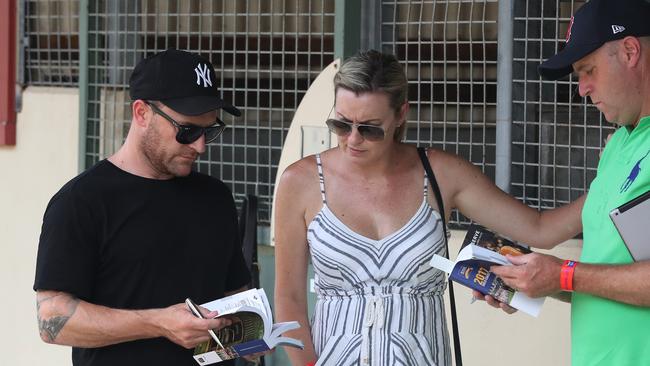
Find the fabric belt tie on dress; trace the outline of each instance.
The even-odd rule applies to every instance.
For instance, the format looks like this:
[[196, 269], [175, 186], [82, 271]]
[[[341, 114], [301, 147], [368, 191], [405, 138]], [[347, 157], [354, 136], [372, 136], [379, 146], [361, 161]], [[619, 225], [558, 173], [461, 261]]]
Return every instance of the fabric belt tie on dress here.
[[365, 308], [364, 320], [362, 334], [361, 357], [361, 365], [370, 365], [370, 353], [371, 349], [370, 338], [370, 334], [371, 328], [375, 327], [379, 329], [383, 329], [385, 315], [383, 298], [379, 296], [373, 296], [368, 299]]

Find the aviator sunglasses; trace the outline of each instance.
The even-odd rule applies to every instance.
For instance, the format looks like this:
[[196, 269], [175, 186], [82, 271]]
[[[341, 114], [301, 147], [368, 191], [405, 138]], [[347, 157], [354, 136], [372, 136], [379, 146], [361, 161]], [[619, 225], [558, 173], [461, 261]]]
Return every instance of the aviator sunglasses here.
[[374, 125], [354, 123], [331, 118], [326, 121], [326, 123], [330, 131], [339, 136], [344, 137], [349, 135], [354, 127], [356, 127], [358, 133], [367, 141], [380, 141], [384, 139], [385, 135], [385, 130], [380, 126]]
[[223, 132], [226, 127], [225, 123], [218, 118], [213, 125], [207, 127], [203, 127], [191, 124], [181, 124], [165, 113], [153, 103], [146, 101], [145, 103], [150, 106], [155, 113], [161, 116], [171, 123], [177, 130], [176, 141], [181, 144], [190, 144], [196, 141], [203, 135], [205, 135], [205, 144], [209, 143], [213, 141]]

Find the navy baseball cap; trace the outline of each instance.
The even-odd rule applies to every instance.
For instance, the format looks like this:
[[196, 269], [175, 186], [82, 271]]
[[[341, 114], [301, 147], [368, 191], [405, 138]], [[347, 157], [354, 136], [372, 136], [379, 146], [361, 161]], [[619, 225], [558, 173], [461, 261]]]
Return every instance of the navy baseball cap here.
[[627, 36], [645, 36], [650, 35], [650, 0], [591, 0], [584, 4], [571, 19], [567, 33], [565, 47], [558, 53], [541, 64], [538, 69], [541, 76], [548, 79], [555, 80], [567, 75], [573, 71], [572, 64], [598, 49], [607, 42], [623, 38]]
[[220, 98], [216, 85], [215, 71], [211, 63], [197, 54], [174, 49], [169, 49], [153, 55], [144, 59], [137, 64], [132, 73], [129, 82], [131, 99], [153, 100], [161, 102], [178, 113], [190, 116], [200, 115], [220, 108], [235, 116], [240, 116], [241, 112], [236, 107]]

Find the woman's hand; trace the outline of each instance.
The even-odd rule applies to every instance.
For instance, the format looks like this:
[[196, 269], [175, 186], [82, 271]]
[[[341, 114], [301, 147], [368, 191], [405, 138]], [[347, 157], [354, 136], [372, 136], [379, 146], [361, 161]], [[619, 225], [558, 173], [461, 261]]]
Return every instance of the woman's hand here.
[[505, 303], [499, 301], [489, 295], [485, 295], [473, 289], [473, 300], [479, 300], [486, 301], [489, 305], [493, 307], [502, 309], [505, 313], [510, 314], [514, 313], [518, 310], [514, 308]]

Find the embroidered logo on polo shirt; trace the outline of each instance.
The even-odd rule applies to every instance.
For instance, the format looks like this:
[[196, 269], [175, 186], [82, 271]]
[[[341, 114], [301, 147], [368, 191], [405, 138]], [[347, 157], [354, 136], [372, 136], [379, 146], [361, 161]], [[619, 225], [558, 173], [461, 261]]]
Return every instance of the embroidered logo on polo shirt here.
[[623, 193], [627, 191], [639, 175], [641, 168], [640, 166], [643, 160], [647, 157], [650, 152], [650, 149], [643, 157], [638, 160], [631, 170], [628, 176], [624, 182], [620, 189], [620, 193]]

